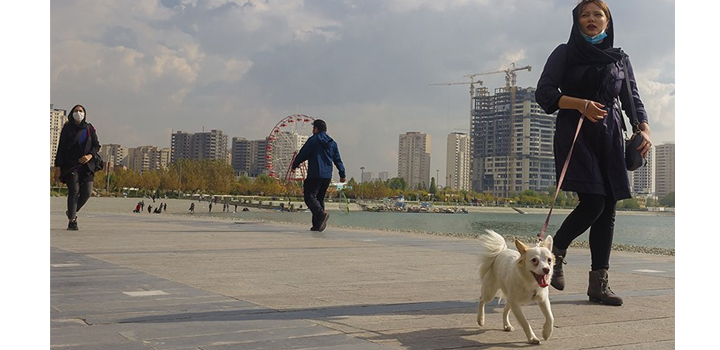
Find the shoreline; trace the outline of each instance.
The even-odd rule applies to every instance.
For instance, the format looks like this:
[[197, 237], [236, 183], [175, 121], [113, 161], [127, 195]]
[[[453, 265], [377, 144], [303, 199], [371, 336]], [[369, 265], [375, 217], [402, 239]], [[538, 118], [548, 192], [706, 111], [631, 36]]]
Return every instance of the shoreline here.
[[[260, 222], [287, 225], [297, 225], [297, 223], [288, 221], [281, 218], [271, 220], [230, 217], [221, 217], [225, 213], [221, 211], [214, 211], [210, 216], [205, 212], [208, 202], [200, 202], [188, 199], [156, 199], [155, 203], [149, 198], [97, 197], [92, 197], [83, 211], [90, 212], [131, 213], [137, 201], [144, 200], [146, 205], [159, 205], [159, 203], [167, 203], [169, 208], [165, 215], [177, 215], [185, 217], [194, 217], [187, 212], [190, 203], [196, 203], [196, 212], [203, 213], [198, 218], [206, 219], [248, 222]], [[444, 236], [475, 239], [478, 234], [445, 232], [435, 232], [416, 230], [388, 229], [382, 229], [341, 225], [331, 225], [336, 228], [367, 231], [398, 232], [413, 234]], [[636, 252], [657, 255], [675, 256], [675, 249], [671, 249], [619, 244], [613, 243], [613, 251]], [[523, 216], [511, 207], [469, 207], [463, 207], [473, 213], [511, 213]], [[669, 215], [674, 215], [674, 212], [622, 211], [618, 211], [616, 215], [646, 215], [650, 216]], [[547, 214], [550, 208], [518, 208], [527, 214]], [[326, 210], [333, 212], [341, 211], [335, 202], [326, 202]], [[579, 248], [589, 248], [588, 243], [583, 241], [574, 241], [570, 247]], [[566, 208], [554, 208], [552, 214], [568, 214], [573, 210]], [[57, 205], [65, 205], [66, 196], [55, 197], [51, 196], [51, 200], [58, 201]], [[413, 215], [465, 215], [463, 214], [424, 213], [418, 214], [413, 212]], [[354, 203], [350, 203], [350, 212], [361, 211], [360, 207]], [[534, 239], [524, 236], [516, 237], [524, 242], [535, 243]], [[251, 211], [274, 212], [278, 210], [262, 208], [252, 208]], [[127, 210], [117, 210], [119, 202], [126, 202]], [[110, 210], [107, 203], [115, 203]], [[507, 235], [506, 237], [515, 239], [515, 236]], [[297, 206], [301, 202], [291, 202]], [[238, 205], [238, 213], [242, 206]], [[144, 215], [148, 213], [144, 213], [132, 215]], [[411, 213], [395, 213], [401, 215]], [[216, 204], [220, 208], [222, 204]]]

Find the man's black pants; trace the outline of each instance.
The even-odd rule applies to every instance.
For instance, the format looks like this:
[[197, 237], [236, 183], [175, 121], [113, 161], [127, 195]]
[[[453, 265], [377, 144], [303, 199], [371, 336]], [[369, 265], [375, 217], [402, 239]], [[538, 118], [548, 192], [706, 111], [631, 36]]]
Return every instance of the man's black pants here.
[[324, 208], [324, 197], [331, 181], [331, 179], [314, 178], [306, 178], [303, 183], [304, 197], [305, 203], [312, 213], [312, 228], [319, 228], [323, 218]]

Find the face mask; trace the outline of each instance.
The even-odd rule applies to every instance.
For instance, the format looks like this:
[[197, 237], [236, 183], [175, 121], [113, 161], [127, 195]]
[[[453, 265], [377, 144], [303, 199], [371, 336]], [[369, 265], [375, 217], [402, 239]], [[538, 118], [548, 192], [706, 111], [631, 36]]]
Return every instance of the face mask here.
[[588, 36], [583, 33], [581, 33], [585, 40], [593, 45], [598, 43], [604, 39], [607, 35], [605, 31], [604, 31], [599, 34], [592, 37]]
[[78, 123], [82, 121], [85, 115], [84, 112], [81, 112], [77, 111], [73, 113], [73, 119]]

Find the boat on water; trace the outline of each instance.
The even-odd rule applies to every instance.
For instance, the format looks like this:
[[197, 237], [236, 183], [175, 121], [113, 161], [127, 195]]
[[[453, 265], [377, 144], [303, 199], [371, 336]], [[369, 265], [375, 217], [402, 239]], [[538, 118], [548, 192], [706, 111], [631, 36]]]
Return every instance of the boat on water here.
[[435, 206], [431, 203], [425, 202], [421, 202], [417, 205], [410, 205], [401, 197], [397, 198], [387, 198], [381, 203], [372, 205], [366, 204], [359, 204], [364, 211], [373, 212], [388, 212], [411, 213], [448, 213], [455, 214], [459, 213], [464, 214], [468, 213], [467, 209], [456, 206]]

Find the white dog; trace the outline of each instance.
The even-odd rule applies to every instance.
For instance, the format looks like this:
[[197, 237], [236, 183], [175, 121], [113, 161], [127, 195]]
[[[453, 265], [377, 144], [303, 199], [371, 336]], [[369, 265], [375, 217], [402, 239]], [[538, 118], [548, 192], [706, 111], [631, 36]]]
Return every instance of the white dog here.
[[546, 237], [543, 242], [536, 247], [530, 248], [518, 240], [514, 240], [518, 251], [508, 249], [505, 239], [494, 231], [486, 230], [487, 234], [478, 237], [481, 243], [480, 262], [481, 294], [479, 302], [477, 321], [480, 326], [484, 325], [485, 318], [484, 309], [485, 304], [493, 300], [499, 290], [499, 296], [507, 301], [503, 311], [503, 323], [505, 331], [512, 331], [513, 327], [509, 321], [509, 315], [510, 309], [525, 332], [529, 343], [538, 345], [540, 341], [536, 336], [529, 324], [520, 307], [533, 301], [537, 302], [545, 318], [542, 335], [545, 340], [549, 339], [553, 331], [554, 318], [550, 306], [548, 288], [553, 269], [554, 259], [552, 248], [553, 240], [551, 236]]

